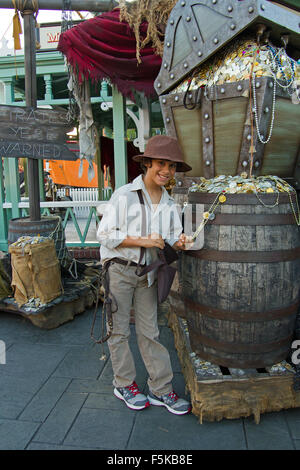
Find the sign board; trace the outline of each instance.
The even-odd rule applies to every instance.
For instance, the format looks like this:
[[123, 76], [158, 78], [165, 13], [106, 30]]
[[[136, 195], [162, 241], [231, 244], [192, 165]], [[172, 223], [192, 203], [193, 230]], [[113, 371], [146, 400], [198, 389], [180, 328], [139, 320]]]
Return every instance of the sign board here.
[[[61, 22], [56, 22], [54, 23], [41, 23], [37, 29], [37, 38], [40, 44], [40, 51], [55, 50], [57, 49], [58, 44], [61, 33]], [[72, 21], [72, 24], [75, 25], [83, 21]]]
[[66, 111], [59, 111], [51, 109], [22, 107], [4, 105], [0, 105], [0, 156], [4, 157], [44, 159], [67, 160], [77, 160], [77, 155], [69, 149], [66, 142], [66, 133], [73, 129], [74, 123], [68, 122]]

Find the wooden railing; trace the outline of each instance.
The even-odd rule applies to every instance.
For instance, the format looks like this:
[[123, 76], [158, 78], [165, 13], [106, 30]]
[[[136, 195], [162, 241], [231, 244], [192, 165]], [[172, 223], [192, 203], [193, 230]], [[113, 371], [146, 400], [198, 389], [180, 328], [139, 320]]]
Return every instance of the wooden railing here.
[[[62, 221], [66, 236], [66, 242], [67, 246], [90, 247], [99, 245], [96, 239], [96, 227], [104, 210], [107, 201], [59, 201], [49, 201], [45, 202], [41, 202], [40, 205], [42, 215], [51, 215], [53, 214], [62, 216]], [[24, 200], [17, 204], [22, 218], [28, 216], [29, 202]], [[75, 213], [77, 208], [85, 208], [89, 209], [87, 217], [83, 219], [82, 216], [78, 221]], [[10, 211], [12, 208], [12, 202], [4, 202], [2, 205], [4, 211]], [[2, 242], [2, 250], [5, 251], [5, 247]], [[77, 233], [78, 241], [74, 237]]]

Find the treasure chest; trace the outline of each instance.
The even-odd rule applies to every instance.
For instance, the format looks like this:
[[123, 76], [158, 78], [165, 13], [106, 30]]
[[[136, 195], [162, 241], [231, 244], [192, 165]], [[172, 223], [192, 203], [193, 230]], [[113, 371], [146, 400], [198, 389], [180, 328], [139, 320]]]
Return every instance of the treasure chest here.
[[186, 161], [193, 169], [178, 181], [180, 185], [187, 185], [197, 177], [212, 178], [217, 175], [233, 175], [245, 172], [254, 176], [274, 174], [281, 177], [300, 190], [300, 107], [299, 103], [300, 73], [300, 14], [295, 2], [273, 2], [265, 0], [179, 0], [171, 12], [165, 32], [165, 41], [162, 65], [154, 86], [159, 96], [166, 133], [179, 139]]

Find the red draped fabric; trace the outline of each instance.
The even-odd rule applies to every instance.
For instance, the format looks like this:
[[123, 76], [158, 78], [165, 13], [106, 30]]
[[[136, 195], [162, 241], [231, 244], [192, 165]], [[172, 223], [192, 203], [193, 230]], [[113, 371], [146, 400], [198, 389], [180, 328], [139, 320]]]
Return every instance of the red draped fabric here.
[[[58, 48], [65, 56], [79, 77], [84, 76], [96, 81], [108, 78], [118, 89], [124, 95], [134, 100], [133, 90], [142, 92], [147, 96], [156, 96], [153, 84], [161, 65], [161, 57], [155, 53], [152, 47], [145, 47], [140, 51], [141, 63], [136, 62], [136, 40], [133, 32], [126, 21], [119, 22], [120, 12], [118, 8], [86, 21], [75, 26], [61, 35]], [[146, 35], [147, 23], [143, 22], [140, 28], [140, 34], [143, 39]]]

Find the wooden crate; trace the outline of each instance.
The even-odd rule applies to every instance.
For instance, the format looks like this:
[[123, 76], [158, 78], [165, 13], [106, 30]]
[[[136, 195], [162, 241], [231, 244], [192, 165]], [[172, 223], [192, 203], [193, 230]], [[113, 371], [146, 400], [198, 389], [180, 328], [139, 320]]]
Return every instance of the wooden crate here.
[[199, 417], [200, 424], [204, 421], [219, 421], [224, 418], [231, 419], [246, 417], [253, 415], [256, 423], [259, 424], [261, 413], [283, 410], [284, 409], [300, 407], [300, 392], [295, 391], [293, 387], [294, 369], [285, 361], [264, 369], [236, 369], [220, 367], [203, 360], [193, 352], [190, 345], [188, 329], [186, 320], [178, 317], [171, 308], [169, 315], [169, 324], [174, 334], [175, 344], [185, 380], [187, 388], [191, 396], [193, 414]]

